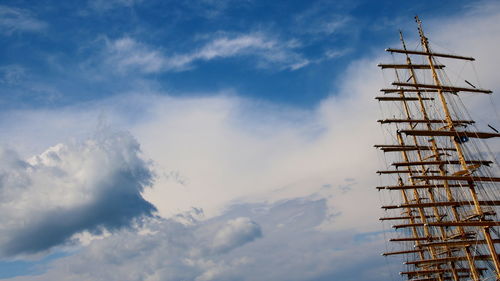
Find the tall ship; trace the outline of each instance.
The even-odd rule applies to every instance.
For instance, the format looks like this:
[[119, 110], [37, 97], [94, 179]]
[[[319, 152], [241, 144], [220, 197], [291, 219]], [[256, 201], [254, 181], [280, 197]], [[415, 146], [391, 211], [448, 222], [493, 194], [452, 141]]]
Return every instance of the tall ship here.
[[419, 281], [470, 280], [500, 280], [500, 220], [498, 216], [500, 204], [500, 175], [494, 175], [498, 170], [494, 155], [485, 143], [487, 139], [500, 137], [498, 130], [490, 124], [482, 131], [478, 130], [461, 99], [465, 95], [490, 95], [492, 91], [479, 87], [474, 81], [463, 79], [456, 86], [451, 83], [445, 71], [448, 60], [475, 61], [472, 57], [433, 51], [423, 29], [421, 21], [416, 17], [419, 41], [417, 49], [409, 49], [400, 31], [401, 47], [385, 49], [393, 56], [394, 62], [378, 65], [393, 78], [376, 98], [381, 104], [383, 117], [379, 121], [385, 133], [386, 144], [376, 145], [385, 159], [385, 167], [378, 172], [386, 185], [377, 187], [384, 195], [384, 216], [380, 219], [390, 225], [387, 251], [383, 255], [389, 257], [398, 257], [403, 264], [400, 273], [405, 280]]

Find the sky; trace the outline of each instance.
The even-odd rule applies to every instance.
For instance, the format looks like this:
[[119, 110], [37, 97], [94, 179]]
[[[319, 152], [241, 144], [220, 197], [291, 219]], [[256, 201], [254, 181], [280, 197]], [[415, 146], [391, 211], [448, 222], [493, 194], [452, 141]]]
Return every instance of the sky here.
[[[380, 257], [380, 253], [391, 247], [384, 239], [393, 232], [377, 220], [383, 214], [380, 205], [385, 196], [374, 189], [383, 182], [374, 172], [384, 166], [384, 157], [372, 148], [388, 139], [376, 122], [382, 109], [373, 98], [392, 81], [390, 75], [376, 68], [377, 63], [394, 60], [383, 49], [399, 46], [399, 29], [404, 32], [409, 48], [418, 48], [414, 15], [419, 14], [434, 50], [476, 57], [474, 64], [450, 64], [450, 79], [460, 86], [465, 78], [481, 87], [500, 91], [496, 68], [500, 63], [497, 47], [500, 43], [500, 3], [496, 1], [380, 1], [360, 0], [340, 1], [187, 0], [181, 1], [137, 0], [39, 1], [1, 1], [0, 6], [0, 213], [0, 280], [142, 280], [147, 281], [202, 280], [400, 280], [401, 259]], [[462, 98], [479, 126], [500, 124], [496, 94], [486, 97], [476, 94]]]

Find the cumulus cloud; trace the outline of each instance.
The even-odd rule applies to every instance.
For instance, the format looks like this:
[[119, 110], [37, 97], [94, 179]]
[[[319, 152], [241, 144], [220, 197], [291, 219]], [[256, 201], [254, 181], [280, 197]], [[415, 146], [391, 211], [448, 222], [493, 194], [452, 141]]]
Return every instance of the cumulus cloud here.
[[31, 12], [27, 10], [23, 9], [0, 5], [0, 32], [4, 35], [10, 35], [16, 32], [37, 32], [42, 30], [46, 28], [47, 24], [33, 16]]
[[[369, 157], [376, 160], [376, 151], [371, 148], [379, 131], [371, 122], [377, 110], [377, 104], [372, 101], [372, 87], [357, 81], [345, 86], [346, 95], [326, 101], [317, 109], [304, 110], [228, 96], [223, 93], [205, 98], [176, 98], [154, 94], [126, 95], [90, 104], [85, 107], [60, 109], [56, 111], [46, 110], [4, 114], [4, 118], [0, 118], [0, 126], [5, 128], [6, 136], [4, 140], [18, 140], [13, 145], [27, 148], [26, 140], [39, 139], [41, 143], [56, 143], [61, 141], [61, 136], [71, 136], [71, 132], [87, 130], [87, 123], [80, 120], [91, 120], [105, 111], [114, 126], [127, 127], [138, 140], [144, 153], [155, 161], [156, 179], [154, 188], [145, 191], [144, 196], [158, 208], [160, 214], [167, 217], [192, 207], [202, 208], [208, 217], [216, 215], [232, 200], [277, 200], [290, 197], [307, 195], [322, 190], [327, 194], [336, 194], [328, 200], [333, 213], [351, 213], [351, 217], [338, 216], [335, 225], [336, 229], [360, 228], [373, 229], [378, 226], [376, 214], [366, 215], [356, 211], [356, 206], [348, 203], [353, 200], [377, 210], [376, 193], [374, 189], [365, 189], [377, 178], [371, 173], [362, 173], [350, 167], [362, 161], [366, 170], [373, 171], [377, 170], [377, 161], [365, 161]], [[364, 61], [350, 71], [361, 74], [359, 79], [367, 83], [375, 83], [379, 78], [375, 61]], [[338, 194], [339, 186], [345, 186], [345, 178], [354, 178], [357, 183], [349, 191]], [[46, 130], [54, 133], [49, 134], [35, 130], [32, 124], [42, 117], [45, 121]], [[352, 139], [352, 133], [371, 137]], [[359, 153], [353, 154], [345, 147], [355, 147]], [[366, 224], [358, 224], [352, 216]], [[363, 107], [362, 115], [356, 107]], [[343, 116], [351, 116], [347, 121]]]
[[298, 41], [281, 41], [271, 37], [262, 33], [252, 33], [248, 34], [224, 35], [218, 35], [214, 38], [206, 42], [199, 48], [190, 52], [174, 54], [167, 54], [160, 50], [129, 37], [125, 37], [112, 41], [107, 41], [106, 50], [104, 56], [108, 65], [113, 67], [117, 72], [124, 73], [130, 71], [138, 71], [144, 73], [153, 73], [167, 71], [185, 71], [193, 68], [197, 62], [228, 58], [249, 57], [256, 57], [256, 67], [267, 68], [273, 68], [295, 70], [299, 69], [310, 63], [308, 59], [304, 58], [301, 54], [294, 50], [301, 45]]
[[[369, 274], [376, 273], [370, 280], [387, 280], [387, 275], [382, 268], [383, 260], [370, 264], [353, 277], [352, 270], [369, 259], [368, 252], [375, 254], [383, 245], [381, 234], [371, 234], [369, 239], [358, 240], [349, 233], [336, 233], [322, 232], [316, 228], [325, 217], [327, 207], [324, 199], [299, 198], [272, 203], [235, 204], [220, 216], [204, 221], [199, 221], [192, 224], [183, 224], [171, 219], [154, 220], [145, 225], [149, 231], [141, 236], [131, 230], [125, 230], [103, 239], [94, 241], [85, 249], [74, 255], [60, 259], [51, 265], [51, 269], [41, 276], [15, 278], [14, 280], [51, 280], [55, 279], [74, 280], [144, 280], [153, 281], [186, 280], [206, 281], [211, 280], [298, 280], [329, 280], [334, 279], [351, 280], [370, 279]], [[214, 251], [213, 245], [225, 245], [222, 251]], [[325, 245], [337, 245], [332, 248]]]
[[0, 254], [4, 257], [42, 252], [50, 248], [70, 241], [74, 235], [85, 231], [95, 234], [100, 234], [104, 231], [112, 231], [132, 224], [135, 218], [151, 215], [155, 210], [154, 206], [143, 199], [141, 193], [144, 188], [152, 184], [153, 175], [147, 163], [141, 157], [138, 143], [127, 133], [103, 132], [82, 143], [58, 144], [27, 160], [23, 160], [14, 151], [7, 149], [0, 150], [0, 210], [3, 214], [0, 220]]
[[212, 248], [216, 251], [220, 252], [224, 252], [228, 251], [245, 243], [254, 240], [262, 235], [259, 225], [253, 222], [249, 219], [244, 217], [240, 217], [229, 221], [216, 233], [212, 244]]

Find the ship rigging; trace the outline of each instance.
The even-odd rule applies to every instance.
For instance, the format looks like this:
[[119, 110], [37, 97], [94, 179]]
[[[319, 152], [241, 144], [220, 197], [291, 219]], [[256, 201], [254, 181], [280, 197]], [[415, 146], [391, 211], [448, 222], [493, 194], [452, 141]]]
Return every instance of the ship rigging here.
[[400, 274], [411, 281], [478, 280], [500, 280], [500, 260], [499, 256], [500, 234], [500, 220], [498, 213], [500, 206], [499, 177], [493, 174], [496, 164], [494, 158], [483, 144], [484, 139], [500, 137], [496, 129], [488, 124], [493, 131], [480, 132], [461, 101], [460, 96], [470, 94], [492, 94], [490, 90], [481, 88], [466, 80], [462, 86], [454, 86], [448, 79], [443, 61], [450, 60], [475, 61], [472, 57], [434, 52], [424, 32], [421, 21], [416, 17], [421, 50], [409, 50], [400, 31], [400, 39], [402, 47], [398, 49], [392, 48], [386, 50], [398, 61], [378, 65], [385, 71], [390, 71], [395, 79], [387, 88], [381, 89], [381, 95], [376, 97], [382, 107], [391, 108], [383, 119], [378, 120], [391, 143], [375, 145], [388, 161], [387, 169], [376, 172], [392, 182], [388, 185], [376, 187], [382, 192], [387, 192], [392, 199], [392, 203], [381, 206], [387, 214], [379, 220], [391, 223], [395, 231], [389, 241], [396, 250], [383, 253], [384, 256], [404, 256], [404, 270]]

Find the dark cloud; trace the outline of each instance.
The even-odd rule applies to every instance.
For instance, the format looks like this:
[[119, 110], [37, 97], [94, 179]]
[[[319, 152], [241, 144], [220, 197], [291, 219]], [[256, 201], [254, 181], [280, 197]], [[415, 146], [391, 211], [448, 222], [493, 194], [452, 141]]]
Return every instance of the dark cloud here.
[[333, 232], [320, 231], [319, 226], [325, 221], [327, 208], [325, 199], [300, 198], [273, 203], [237, 204], [228, 209], [220, 216], [202, 221], [194, 219], [200, 215], [200, 209], [177, 217], [182, 219], [182, 223], [175, 219], [151, 219], [140, 232], [128, 228], [102, 240], [95, 240], [87, 247], [77, 254], [57, 260], [46, 273], [39, 276], [21, 277], [14, 280], [52, 280], [56, 279], [73, 280], [126, 280], [135, 281], [143, 280], [154, 281], [187, 280], [203, 281], [214, 280], [271, 280], [275, 281], [334, 280], [387, 280], [389, 276], [383, 260], [377, 253], [383, 246], [382, 235], [374, 236], [369, 239], [355, 239], [352, 232]]
[[13, 151], [3, 150], [0, 154], [0, 195], [4, 198], [0, 202], [0, 209], [4, 215], [0, 218], [0, 252], [3, 257], [21, 254], [34, 254], [64, 243], [71, 242], [74, 235], [86, 231], [93, 234], [101, 234], [105, 231], [112, 231], [131, 225], [137, 219], [144, 216], [151, 216], [156, 208], [140, 195], [144, 188], [152, 184], [153, 176], [148, 163], [141, 159], [139, 145], [129, 134], [119, 132], [109, 133], [101, 132], [93, 138], [83, 143], [75, 143], [67, 145], [60, 144], [49, 149], [45, 152], [26, 161], [22, 160]]

